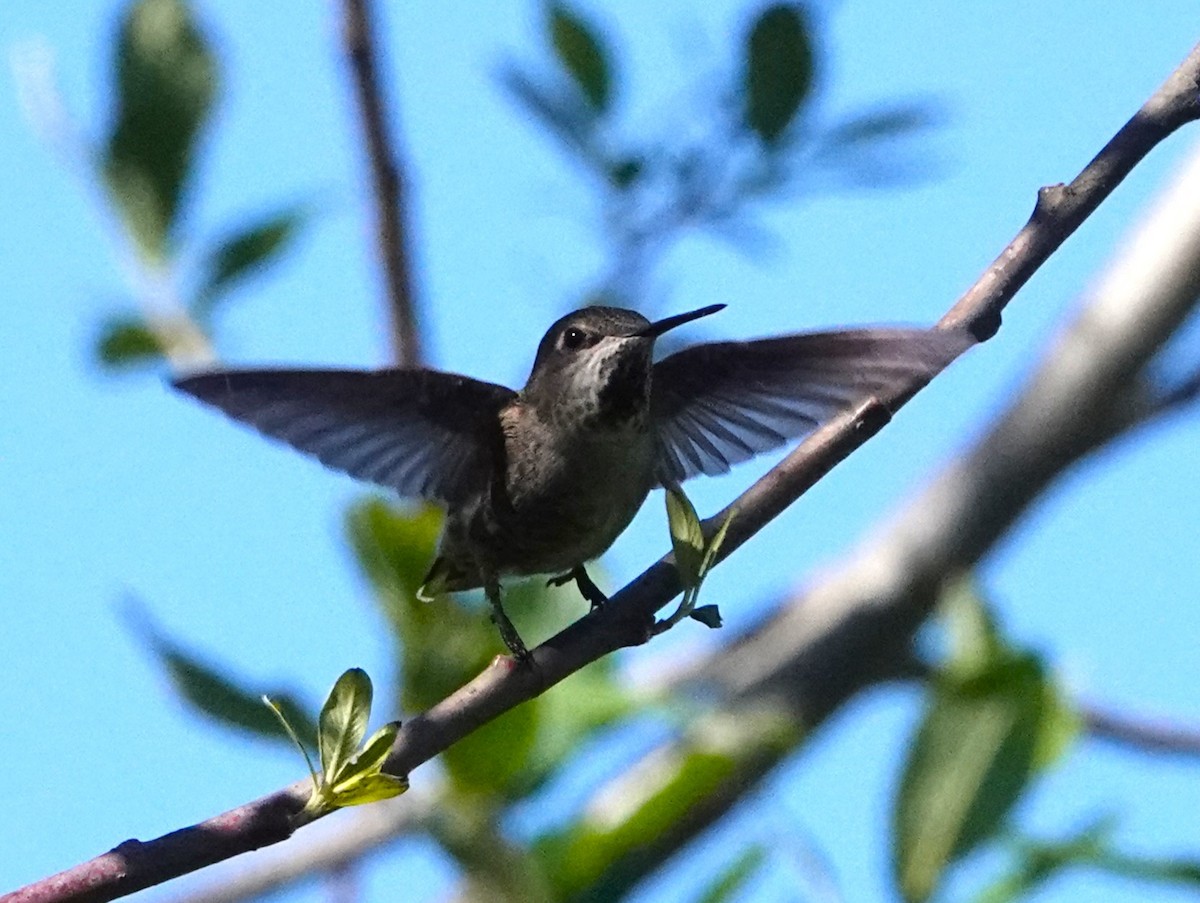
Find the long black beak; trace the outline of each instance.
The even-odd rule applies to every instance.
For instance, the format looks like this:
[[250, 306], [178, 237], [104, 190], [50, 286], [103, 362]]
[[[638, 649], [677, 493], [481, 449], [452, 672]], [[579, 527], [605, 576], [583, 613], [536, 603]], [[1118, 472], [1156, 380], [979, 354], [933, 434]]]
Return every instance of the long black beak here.
[[654, 322], [634, 334], [637, 336], [655, 338], [676, 327], [700, 318], [719, 312], [725, 308], [726, 304], [714, 304], [693, 311], [672, 316]]

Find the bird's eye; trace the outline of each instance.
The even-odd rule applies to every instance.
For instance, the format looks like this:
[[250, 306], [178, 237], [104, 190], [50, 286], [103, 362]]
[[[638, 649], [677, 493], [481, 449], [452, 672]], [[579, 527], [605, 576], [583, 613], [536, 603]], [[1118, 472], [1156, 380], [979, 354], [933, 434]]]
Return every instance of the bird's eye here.
[[563, 333], [562, 340], [562, 347], [568, 350], [576, 350], [582, 347], [585, 343], [587, 336], [583, 330], [573, 327], [568, 329]]

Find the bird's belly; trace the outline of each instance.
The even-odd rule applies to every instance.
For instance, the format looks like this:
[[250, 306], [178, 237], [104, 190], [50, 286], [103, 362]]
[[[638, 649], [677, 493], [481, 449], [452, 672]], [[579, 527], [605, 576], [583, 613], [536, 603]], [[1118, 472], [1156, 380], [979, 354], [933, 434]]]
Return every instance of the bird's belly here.
[[563, 572], [603, 554], [637, 514], [652, 485], [652, 447], [645, 433], [628, 432], [598, 437], [565, 450], [557, 462], [551, 459], [551, 465], [521, 490], [510, 492], [512, 506], [508, 516], [500, 518], [499, 545], [504, 547], [499, 564], [502, 570], [520, 574]]

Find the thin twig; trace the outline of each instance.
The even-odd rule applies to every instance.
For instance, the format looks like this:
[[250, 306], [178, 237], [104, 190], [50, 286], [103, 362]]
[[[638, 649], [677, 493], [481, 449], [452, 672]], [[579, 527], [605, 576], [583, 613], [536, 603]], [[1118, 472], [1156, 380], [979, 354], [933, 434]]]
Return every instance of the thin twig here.
[[[534, 696], [605, 654], [647, 640], [654, 613], [682, 590], [670, 558], [662, 559], [617, 594], [606, 608], [580, 620], [533, 651], [533, 667], [521, 667], [502, 656], [467, 685], [403, 726], [389, 758], [388, 771], [404, 775], [484, 724]], [[989, 337], [999, 325], [1000, 312], [1015, 292], [1151, 148], [1181, 125], [1200, 116], [1200, 50], [1200, 45], [1071, 185], [1042, 190], [1033, 217], [982, 278], [941, 320], [944, 328], [965, 327], [981, 338]], [[0, 903], [29, 903], [56, 900], [109, 900], [291, 835], [309, 788], [306, 780], [214, 819], [146, 843], [127, 842], [109, 854], [0, 898]], [[724, 559], [887, 423], [890, 413], [921, 389], [923, 379], [887, 398], [871, 399], [817, 431], [733, 503], [738, 512], [720, 552]], [[833, 657], [822, 658], [825, 710], [813, 709], [809, 723], [816, 723], [867, 681], [870, 658], [844, 658], [835, 648]], [[882, 614], [887, 624], [876, 624], [872, 637], [854, 644], [861, 650], [905, 641], [926, 613], [918, 606]], [[724, 521], [725, 511], [709, 519], [709, 529]], [[874, 635], [888, 626], [895, 628], [895, 637]]]
[[1091, 737], [1113, 743], [1140, 752], [1168, 754], [1194, 758], [1200, 757], [1200, 729], [1187, 727], [1086, 704], [1081, 710], [1084, 728]]
[[376, 22], [369, 0], [344, 0], [344, 39], [363, 131], [363, 138], [370, 167], [375, 211], [377, 249], [385, 279], [395, 361], [399, 366], [418, 366], [423, 362], [409, 242], [410, 234], [406, 227], [407, 185], [390, 130], [379, 75], [378, 56], [373, 37]]

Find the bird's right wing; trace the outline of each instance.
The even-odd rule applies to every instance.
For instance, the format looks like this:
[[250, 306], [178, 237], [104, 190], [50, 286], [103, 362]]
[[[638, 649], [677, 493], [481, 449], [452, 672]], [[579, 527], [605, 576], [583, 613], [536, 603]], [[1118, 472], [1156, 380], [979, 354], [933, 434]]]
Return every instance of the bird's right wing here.
[[753, 341], [700, 344], [672, 355], [654, 365], [652, 394], [658, 433], [656, 477], [660, 484], [673, 485], [698, 474], [716, 474], [728, 471], [731, 465], [803, 435], [860, 399], [898, 387], [916, 376], [932, 377], [974, 341], [966, 331], [907, 329], [858, 329], [833, 332], [799, 334]]
[[227, 415], [316, 458], [329, 467], [394, 490], [405, 496], [452, 503], [472, 487], [472, 478], [489, 478], [493, 444], [500, 441], [497, 414], [515, 394], [511, 389], [457, 375], [428, 370], [259, 370], [217, 370], [175, 380], [175, 387], [223, 411]]

